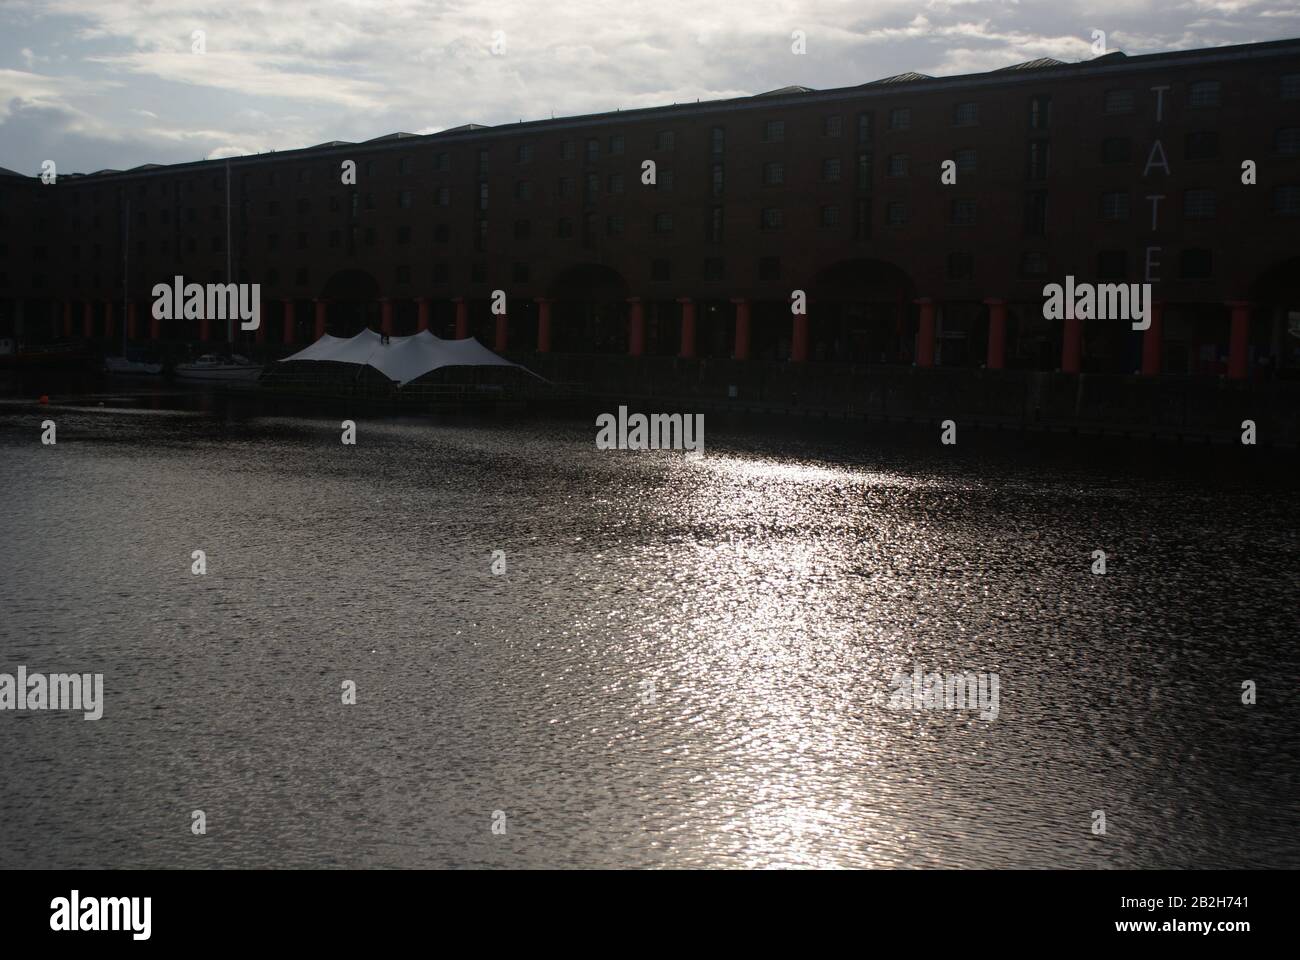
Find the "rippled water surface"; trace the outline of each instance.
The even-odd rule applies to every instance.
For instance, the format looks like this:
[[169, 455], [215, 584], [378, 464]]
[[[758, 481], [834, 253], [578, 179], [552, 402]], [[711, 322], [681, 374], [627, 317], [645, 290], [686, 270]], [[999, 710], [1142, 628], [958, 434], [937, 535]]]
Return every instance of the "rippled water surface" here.
[[[1238, 447], [1172, 454], [1095, 446], [1026, 454], [1027, 440], [962, 436], [957, 448], [886, 438], [708, 422], [707, 456], [596, 451], [587, 420], [360, 419], [356, 447], [340, 445], [338, 419], [142, 409], [109, 401], [104, 408], [0, 407], [0, 670], [103, 672], [104, 718], [0, 711], [0, 866], [941, 866], [1300, 866], [1297, 806], [1297, 489], [1293, 473]], [[915, 668], [998, 673], [999, 715], [888, 709], [894, 673]], [[57, 420], [58, 445], [41, 446], [39, 422]], [[206, 551], [208, 575], [191, 575], [191, 551]], [[1258, 683], [1258, 704], [1241, 704], [1242, 680]], [[1093, 550], [1107, 551], [1107, 574], [1091, 574]], [[356, 682], [357, 705], [342, 705], [342, 681]], [[208, 834], [191, 834], [191, 811], [202, 809]], [[1095, 810], [1105, 811], [1106, 835], [1092, 834]], [[506, 834], [492, 833], [494, 810], [505, 813]]]

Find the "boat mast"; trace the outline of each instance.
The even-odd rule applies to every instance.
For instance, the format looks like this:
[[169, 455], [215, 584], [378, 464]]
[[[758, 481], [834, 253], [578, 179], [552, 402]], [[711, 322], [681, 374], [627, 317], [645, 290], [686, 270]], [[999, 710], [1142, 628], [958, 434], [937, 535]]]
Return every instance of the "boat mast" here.
[[122, 338], [123, 348], [122, 353], [124, 360], [127, 356], [128, 338], [129, 292], [129, 225], [130, 221], [129, 206], [129, 188], [123, 186], [123, 291]]
[[[227, 284], [233, 283], [232, 268], [231, 229], [231, 216], [230, 161], [227, 156], [225, 164], [226, 182], [226, 248]], [[232, 351], [234, 350], [234, 323], [233, 312], [228, 309], [228, 318], [227, 341]]]

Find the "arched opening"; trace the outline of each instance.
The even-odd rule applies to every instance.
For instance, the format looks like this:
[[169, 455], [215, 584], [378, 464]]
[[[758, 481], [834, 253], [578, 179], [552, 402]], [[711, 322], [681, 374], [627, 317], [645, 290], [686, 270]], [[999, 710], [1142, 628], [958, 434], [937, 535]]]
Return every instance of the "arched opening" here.
[[1267, 376], [1271, 374], [1290, 379], [1300, 379], [1300, 257], [1291, 257], [1276, 264], [1263, 272], [1251, 287], [1250, 300], [1255, 304], [1250, 333], [1250, 347], [1256, 358], [1256, 374]]
[[379, 283], [370, 273], [355, 268], [336, 272], [326, 282], [319, 296], [327, 301], [326, 314], [326, 332], [336, 337], [352, 337], [368, 326], [378, 331], [380, 324], [380, 311], [379, 298], [381, 294]]
[[627, 300], [629, 293], [627, 281], [615, 270], [602, 264], [583, 263], [571, 266], [557, 273], [550, 284], [547, 295], [552, 299], [552, 342], [554, 351], [577, 353], [625, 353], [627, 349]]
[[[914, 311], [915, 287], [909, 276], [894, 264], [876, 259], [857, 258], [836, 262], [817, 273], [809, 294], [813, 301], [809, 306], [810, 359], [877, 363], [910, 362], [914, 351], [915, 327]], [[964, 337], [967, 331], [953, 327]]]

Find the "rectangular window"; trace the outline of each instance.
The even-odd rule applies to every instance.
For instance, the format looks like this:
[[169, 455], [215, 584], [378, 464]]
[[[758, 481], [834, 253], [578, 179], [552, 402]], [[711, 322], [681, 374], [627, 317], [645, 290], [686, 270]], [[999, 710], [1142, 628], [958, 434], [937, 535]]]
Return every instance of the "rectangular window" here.
[[967, 252], [950, 252], [947, 258], [947, 279], [955, 281], [968, 280], [973, 277], [973, 256]]
[[436, 193], [436, 201], [438, 206], [449, 206], [450, 198], [450, 191], [449, 187], [439, 187]]
[[908, 174], [908, 156], [904, 154], [894, 154], [889, 156], [888, 161], [888, 177], [906, 177]]
[[784, 141], [784, 122], [779, 120], [767, 121], [764, 128], [764, 141], [769, 142], [780, 142]]
[[892, 130], [901, 130], [910, 129], [911, 125], [911, 119], [910, 108], [895, 108], [890, 110], [889, 119], [889, 128]]
[[479, 197], [478, 210], [488, 210], [488, 183], [484, 181], [479, 183]]
[[573, 177], [561, 177], [558, 182], [557, 193], [558, 197], [563, 198], [570, 198], [574, 196], [575, 188], [575, 183]]
[[842, 134], [842, 117], [838, 115], [824, 117], [823, 123], [823, 136], [830, 137], [840, 137]]
[[624, 154], [624, 137], [621, 135], [613, 135], [609, 137], [609, 152], [612, 157]]
[[1274, 188], [1272, 196], [1272, 205], [1274, 214], [1287, 217], [1300, 216], [1300, 185], [1282, 185]]
[[871, 204], [869, 198], [861, 198], [856, 201], [855, 210], [854, 236], [855, 240], [866, 240], [870, 235]]
[[1040, 251], [1029, 251], [1022, 254], [1020, 269], [1022, 275], [1028, 277], [1037, 277], [1046, 275], [1048, 267], [1047, 257], [1045, 253]]
[[1131, 89], [1113, 89], [1106, 92], [1103, 105], [1104, 113], [1109, 115], [1122, 114], [1128, 114], [1134, 112], [1135, 106], [1135, 92]]
[[660, 212], [655, 214], [654, 223], [654, 232], [658, 234], [670, 234], [673, 230], [673, 215], [669, 212]]
[[480, 149], [477, 155], [478, 171], [480, 175], [486, 174], [488, 170], [489, 151], [486, 149]]
[[973, 102], [958, 103], [954, 108], [953, 119], [954, 126], [973, 126], [978, 124], [978, 104]]
[[1047, 195], [1046, 191], [1032, 191], [1026, 195], [1026, 214], [1025, 218], [1026, 236], [1046, 236]]
[[1283, 75], [1280, 80], [1280, 97], [1284, 100], [1291, 100], [1300, 99], [1300, 73], [1294, 73]]
[[872, 153], [861, 152], [857, 156], [856, 162], [857, 186], [858, 190], [867, 190], [871, 188], [872, 166]]
[[533, 159], [533, 145], [529, 144], [520, 144], [517, 148], [517, 156], [516, 158], [518, 163], [530, 163]]
[[411, 159], [408, 157], [400, 157], [398, 163], [398, 172], [402, 175], [409, 174], [411, 170]]
[[1101, 146], [1101, 163], [1106, 164], [1127, 163], [1131, 161], [1132, 147], [1132, 140], [1127, 137], [1111, 137], [1103, 140]]
[[608, 215], [606, 225], [606, 233], [610, 236], [621, 236], [624, 232], [624, 218], [620, 215]]
[[826, 183], [836, 183], [840, 182], [841, 176], [841, 162], [839, 158], [825, 158], [822, 162], [822, 181]]
[[706, 238], [709, 242], [719, 243], [723, 241], [724, 229], [724, 211], [722, 207], [716, 207], [711, 208], [709, 226], [707, 231]]
[[1051, 117], [1051, 97], [1044, 95], [1040, 95], [1030, 98], [1029, 124], [1031, 129], [1040, 130], [1045, 129], [1049, 126]]
[[857, 140], [860, 145], [868, 145], [872, 143], [874, 127], [874, 114], [871, 112], [858, 113], [857, 120]]
[[1103, 192], [1101, 199], [1101, 219], [1109, 221], [1123, 221], [1128, 220], [1130, 211], [1129, 203], [1131, 195], [1126, 191]]
[[587, 162], [594, 162], [599, 159], [600, 151], [600, 144], [598, 139], [594, 138], [589, 138], [586, 142], [586, 158]]
[[399, 191], [399, 208], [406, 209], [410, 209], [413, 204], [413, 195], [410, 190]]
[[951, 224], [956, 225], [974, 225], [976, 221], [977, 202], [973, 199], [954, 199], [951, 206]]
[[723, 127], [713, 127], [711, 130], [711, 154], [716, 157], [723, 153], [725, 144], [725, 132]]
[[1211, 131], [1200, 131], [1187, 134], [1185, 141], [1185, 159], [1190, 160], [1197, 160], [1216, 159], [1219, 155], [1219, 136], [1217, 132]]
[[669, 130], [658, 132], [656, 136], [656, 149], [660, 151], [672, 151], [675, 147], [675, 135], [674, 131]]
[[1212, 277], [1212, 252], [1208, 249], [1189, 248], [1182, 251], [1179, 258], [1179, 274], [1182, 279], [1208, 279]]
[[907, 212], [906, 205], [900, 201], [893, 201], [887, 204], [887, 223], [892, 226], [900, 225], [907, 222]]
[[1031, 140], [1028, 145], [1028, 178], [1033, 180], [1046, 179], [1048, 175], [1049, 165], [1049, 142], [1045, 140]]
[[1189, 106], [1194, 107], [1212, 107], [1220, 105], [1220, 82], [1211, 80], [1193, 82], [1189, 87]]
[[1211, 219], [1215, 217], [1216, 211], [1216, 196], [1215, 191], [1208, 189], [1189, 189], [1184, 194], [1183, 214], [1186, 219]]
[[560, 156], [562, 160], [572, 160], [576, 159], [576, 145], [574, 141], [570, 140], [563, 140], [560, 145]]
[[624, 191], [624, 179], [622, 174], [611, 174], [608, 178], [608, 192], [611, 194], [622, 194]]
[[445, 153], [436, 153], [434, 160], [434, 168], [435, 172], [445, 172], [449, 171], [449, 154]]
[[761, 225], [763, 229], [768, 230], [780, 229], [783, 225], [783, 214], [781, 208], [764, 208], [761, 212]]
[[821, 206], [821, 225], [824, 227], [833, 227], [838, 225], [839, 221], [839, 208], [834, 205]]
[[586, 175], [585, 194], [585, 198], [587, 203], [595, 203], [599, 195], [600, 183], [600, 178], [598, 174], [594, 173], [590, 173]]
[[764, 164], [763, 169], [763, 184], [769, 186], [780, 185], [784, 183], [784, 165], [780, 162], [769, 162]]
[[724, 184], [723, 165], [719, 163], [712, 164], [711, 177], [711, 194], [714, 198], [721, 197], [723, 193]]
[[1097, 275], [1099, 280], [1122, 280], [1127, 279], [1127, 253], [1122, 250], [1103, 250], [1098, 253], [1097, 262]]
[[517, 181], [515, 187], [515, 199], [518, 201], [529, 201], [532, 197], [531, 181]]
[[957, 171], [961, 173], [975, 173], [977, 169], [977, 151], [974, 149], [960, 149], [955, 152], [954, 157]]
[[656, 179], [656, 189], [667, 191], [672, 191], [674, 187], [675, 179], [673, 170], [659, 170]]
[[725, 279], [725, 268], [724, 261], [720, 258], [706, 258], [704, 262], [703, 271], [703, 278], [707, 281], [720, 281]]

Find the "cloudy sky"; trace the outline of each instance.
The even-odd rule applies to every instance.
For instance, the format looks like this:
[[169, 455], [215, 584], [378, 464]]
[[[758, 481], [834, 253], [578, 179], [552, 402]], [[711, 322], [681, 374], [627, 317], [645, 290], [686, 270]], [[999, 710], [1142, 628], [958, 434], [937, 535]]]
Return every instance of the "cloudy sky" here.
[[[55, 159], [60, 172], [84, 172], [299, 147], [333, 139], [360, 140], [400, 130], [422, 134], [468, 122], [489, 124], [750, 94], [795, 83], [819, 88], [857, 84], [908, 70], [940, 75], [986, 70], [1045, 55], [1072, 62], [1089, 58], [1092, 30], [1105, 30], [1109, 48], [1142, 53], [1300, 36], [1300, 6], [1293, 0], [795, 0], [554, 0], [62, 0], [0, 0], [0, 166], [36, 175], [43, 159]], [[806, 34], [806, 55], [791, 53], [791, 33]], [[204, 30], [206, 53], [193, 52], [195, 30]]]

